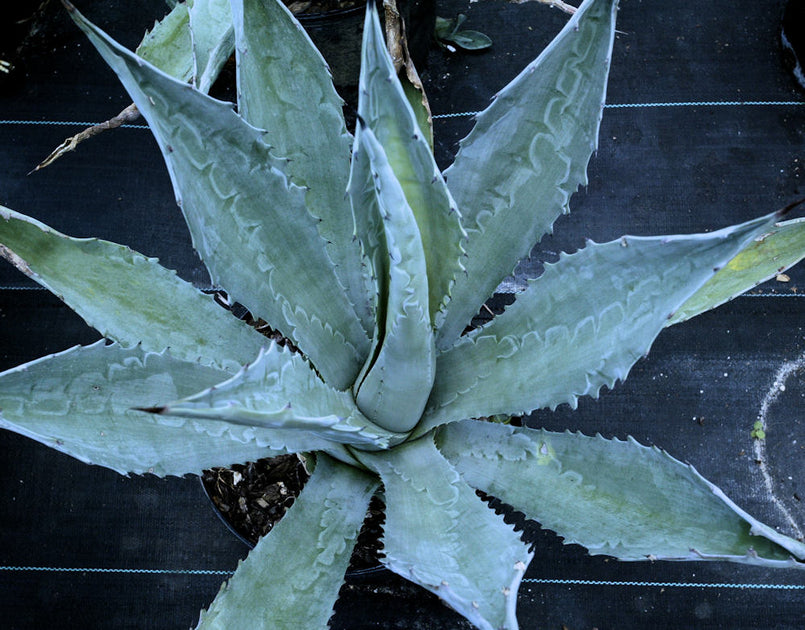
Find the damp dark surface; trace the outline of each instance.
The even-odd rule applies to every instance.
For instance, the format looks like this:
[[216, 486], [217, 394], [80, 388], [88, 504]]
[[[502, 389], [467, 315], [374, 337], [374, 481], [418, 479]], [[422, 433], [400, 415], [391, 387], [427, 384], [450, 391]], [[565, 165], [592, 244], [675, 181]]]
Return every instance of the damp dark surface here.
[[[513, 289], [561, 252], [579, 249], [585, 236], [601, 242], [624, 234], [681, 233], [724, 227], [779, 208], [805, 195], [805, 97], [787, 68], [779, 40], [784, 1], [683, 4], [657, 0], [622, 0], [599, 148], [589, 167], [589, 185], [572, 198], [571, 209], [504, 288]], [[0, 431], [0, 626], [13, 629], [190, 628], [247, 550], [215, 516], [197, 479], [126, 478], [98, 467], [87, 466], [19, 436]], [[626, 438], [657, 445], [693, 465], [752, 515], [793, 534], [781, 506], [805, 529], [805, 398], [805, 266], [723, 307], [663, 333], [626, 382], [573, 410], [542, 411], [527, 419], [528, 425]], [[202, 288], [210, 281], [193, 251], [156, 145], [145, 128], [124, 128], [99, 136], [44, 170], [26, 176], [60, 141], [82, 128], [65, 123], [105, 121], [130, 103], [126, 95], [56, 2], [10, 2], [0, 43], [0, 56], [18, 67], [0, 83], [0, 202], [72, 235], [100, 237], [124, 243], [159, 260]], [[801, 628], [805, 612], [803, 574], [724, 564], [618, 563], [563, 544], [552, 534], [532, 527], [537, 552], [519, 592], [521, 628]], [[493, 48], [480, 54], [454, 54], [433, 50], [424, 75], [434, 114], [438, 161], [447, 167], [475, 112], [547, 44], [568, 17], [543, 5], [441, 0], [438, 15], [467, 14], [466, 25], [492, 37]], [[3, 262], [0, 268], [0, 367], [6, 368], [98, 338], [76, 315]], [[385, 571], [349, 578], [331, 626], [340, 629], [464, 629], [470, 626], [432, 597]], [[130, 48], [166, 7], [162, 0], [139, 2], [83, 0], [76, 6]], [[766, 462], [777, 502], [771, 500], [755, 456], [751, 428], [762, 412], [767, 422]]]

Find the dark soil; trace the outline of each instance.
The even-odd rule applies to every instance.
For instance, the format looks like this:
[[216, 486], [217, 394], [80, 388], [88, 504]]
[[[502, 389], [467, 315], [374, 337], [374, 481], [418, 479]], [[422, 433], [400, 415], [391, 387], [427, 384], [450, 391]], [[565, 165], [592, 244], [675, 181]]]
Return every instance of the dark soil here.
[[[296, 455], [282, 455], [228, 468], [218, 468], [204, 471], [202, 478], [203, 485], [215, 508], [229, 528], [246, 544], [253, 547], [261, 537], [268, 533], [293, 504], [309, 477], [302, 458]], [[359, 534], [349, 568], [349, 572], [359, 572], [379, 567], [382, 545], [381, 540], [384, 517], [382, 502], [375, 496], [370, 503], [366, 519]]]
[[218, 468], [204, 471], [202, 481], [206, 491], [216, 509], [233, 531], [249, 545], [254, 546], [260, 537], [268, 533], [292, 505], [309, 477], [302, 460], [297, 455], [284, 455], [274, 458], [264, 459], [242, 465], [234, 465], [230, 468]]

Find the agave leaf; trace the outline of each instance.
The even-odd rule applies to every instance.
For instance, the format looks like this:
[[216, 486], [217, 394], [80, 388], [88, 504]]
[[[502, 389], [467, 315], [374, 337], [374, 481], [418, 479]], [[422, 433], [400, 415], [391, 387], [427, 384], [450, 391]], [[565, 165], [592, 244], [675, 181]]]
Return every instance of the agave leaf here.
[[207, 93], [234, 49], [234, 38], [229, 0], [191, 0], [187, 2], [176, 3], [168, 14], [147, 33], [136, 50], [136, 54], [169, 75], [183, 82], [192, 80], [201, 92]]
[[164, 415], [189, 418], [218, 419], [249, 426], [304, 431], [335, 442], [379, 449], [401, 442], [406, 436], [387, 431], [373, 424], [360, 413], [356, 407], [351, 393], [336, 391], [323, 382], [300, 355], [273, 344], [266, 350], [261, 352], [255, 362], [247, 366], [231, 379], [188, 397], [159, 407], [153, 410]]
[[683, 464], [660, 449], [642, 446], [632, 439], [625, 441], [529, 429], [477, 421], [465, 421], [441, 428], [439, 435], [440, 450], [469, 484], [497, 497], [564, 537], [567, 544], [576, 543], [587, 547], [591, 554], [611, 555], [623, 560], [722, 560], [774, 567], [805, 568], [805, 544], [780, 534], [749, 516], [689, 465]]
[[376, 478], [319, 454], [314, 472], [290, 510], [256, 546], [239, 566], [232, 578], [224, 585], [208, 611], [202, 613], [198, 630], [229, 630], [236, 628], [275, 630], [325, 630], [345, 574], [353, 547], [372, 494], [377, 486]]
[[194, 85], [202, 92], [207, 93], [219, 74], [221, 69], [233, 52], [235, 40], [232, 19], [232, 13], [229, 0], [193, 0], [189, 12], [189, 28], [192, 40], [192, 49]]
[[362, 461], [379, 474], [383, 483], [387, 508], [384, 529], [384, 565], [396, 573], [436, 594], [448, 604], [482, 630], [505, 629], [514, 630], [518, 627], [515, 612], [517, 592], [521, 578], [532, 556], [518, 534], [476, 496], [474, 492], [436, 449], [431, 436], [405, 444], [379, 457], [371, 454], [360, 455]]
[[304, 208], [304, 190], [291, 184], [283, 171], [286, 162], [272, 155], [261, 131], [247, 124], [228, 106], [164, 74], [120, 46], [71, 7], [71, 15], [117, 74], [148, 121], [160, 146], [196, 248], [211, 274], [213, 282], [226, 288], [232, 297], [295, 342], [309, 357], [331, 386], [345, 390], [354, 380], [368, 351], [369, 341], [354, 310], [341, 289], [316, 227], [317, 220]]
[[189, 81], [193, 76], [192, 42], [189, 27], [189, 13], [187, 3], [183, 2], [176, 4], [171, 10], [161, 21], [157, 21], [151, 31], [146, 33], [136, 50], [136, 54], [164, 72], [182, 81]]
[[726, 302], [792, 266], [805, 257], [805, 217], [777, 224], [771, 231], [742, 251], [687, 301], [682, 306], [667, 323], [668, 326], [684, 321]]
[[363, 378], [357, 382], [356, 402], [367, 417], [388, 430], [403, 433], [411, 430], [421, 417], [435, 376], [435, 356], [434, 337], [428, 310], [428, 279], [423, 246], [412, 211], [378, 141], [370, 129], [361, 129], [359, 140], [368, 157], [375, 188], [377, 207], [381, 214], [386, 248], [390, 262], [388, 269], [387, 301], [384, 320], [378, 320], [379, 329], [374, 338], [381, 341], [376, 357], [370, 354]]
[[461, 260], [463, 253], [462, 243], [466, 235], [461, 225], [461, 218], [436, 164], [426, 136], [419, 128], [416, 116], [400, 83], [384, 43], [382, 31], [374, 4], [370, 2], [367, 6], [364, 34], [360, 87], [359, 114], [383, 146], [390, 165], [401, 186], [418, 226], [425, 254], [429, 289], [429, 309], [432, 322], [445, 305], [457, 275], [462, 271]]
[[268, 140], [279, 154], [289, 159], [286, 170], [294, 183], [307, 189], [305, 200], [309, 211], [320, 219], [318, 230], [327, 243], [327, 251], [335, 264], [336, 273], [361, 317], [367, 334], [372, 334], [374, 326], [370, 306], [370, 287], [364, 281], [359, 247], [354, 238], [354, 225], [345, 193], [349, 172], [351, 138], [345, 127], [341, 100], [335, 90], [325, 61], [308, 36], [281, 1], [237, 0], [233, 5], [237, 44], [238, 111], [250, 124], [266, 130]]
[[462, 143], [454, 163], [444, 174], [463, 217], [468, 236], [465, 265], [467, 273], [457, 278], [445, 320], [439, 331], [437, 345], [441, 350], [450, 347], [497, 285], [531, 249], [542, 235], [552, 230], [552, 224], [560, 214], [568, 212], [568, 200], [580, 185], [586, 185], [586, 165], [595, 148], [605, 96], [609, 62], [614, 33], [617, 0], [586, 0], [545, 51], [497, 95], [494, 102], [480, 115], [471, 133]]
[[78, 347], [19, 366], [0, 374], [0, 427], [19, 433], [85, 462], [104, 466], [121, 473], [168, 475], [200, 474], [204, 469], [290, 452], [324, 449], [349, 462], [350, 456], [339, 445], [296, 432], [247, 427], [225, 422], [168, 418], [132, 409], [182, 397], [226, 379], [226, 372], [177, 359], [168, 355], [146, 352], [137, 347], [127, 349], [100, 341], [88, 347]]
[[[418, 75], [416, 75], [417, 82], [412, 81], [406, 74], [398, 75], [406, 97], [413, 111], [418, 127], [425, 135], [426, 141], [432, 153], [434, 146], [432, 115], [429, 103]], [[411, 62], [411, 68], [416, 71]]]
[[[347, 192], [351, 208], [355, 228], [356, 240], [360, 246], [366, 286], [370, 293], [369, 318], [375, 328], [379, 322], [385, 322], [385, 310], [388, 299], [388, 285], [389, 261], [382, 216], [376, 191], [366, 142], [362, 138], [362, 125], [356, 127]], [[381, 340], [373, 329], [373, 347], [368, 356], [374, 356]]]
[[0, 253], [21, 271], [54, 293], [104, 336], [125, 346], [141, 344], [143, 350], [157, 352], [170, 348], [173, 357], [235, 371], [254, 357], [266, 340], [261, 334], [233, 317], [210, 298], [160, 265], [156, 259], [146, 257], [124, 246], [97, 239], [77, 239], [66, 236], [31, 218], [0, 206]]
[[433, 151], [433, 131], [431, 111], [422, 81], [411, 57], [406, 34], [406, 27], [395, 0], [384, 0], [383, 4], [384, 12], [384, 30], [386, 38], [386, 46], [392, 61], [395, 71], [408, 101], [412, 108], [419, 128], [424, 134], [431, 152]]
[[519, 295], [515, 303], [488, 325], [469, 334], [437, 359], [437, 377], [426, 416], [418, 432], [452, 420], [500, 414], [519, 415], [543, 407], [554, 408], [565, 402], [575, 408], [579, 396], [597, 395], [601, 387], [625, 379], [631, 366], [649, 351], [650, 345], [676, 311], [733, 258], [771, 228], [777, 215], [773, 214], [711, 233], [680, 236], [626, 237], [604, 244], [592, 244], [572, 255], [564, 255]]

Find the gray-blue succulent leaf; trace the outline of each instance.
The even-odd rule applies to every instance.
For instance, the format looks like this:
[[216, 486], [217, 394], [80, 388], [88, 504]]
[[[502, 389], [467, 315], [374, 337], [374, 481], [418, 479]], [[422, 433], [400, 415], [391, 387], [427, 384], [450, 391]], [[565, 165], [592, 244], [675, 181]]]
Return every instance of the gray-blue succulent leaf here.
[[342, 446], [321, 438], [306, 436], [297, 431], [277, 430], [198, 418], [175, 418], [156, 415], [136, 408], [182, 397], [221, 381], [227, 374], [218, 369], [174, 358], [166, 351], [160, 353], [145, 351], [140, 347], [124, 348], [118, 344], [106, 345], [102, 340], [88, 347], [77, 347], [24, 364], [0, 374], [0, 426], [29, 437], [87, 463], [103, 466], [124, 473], [181, 476], [219, 466], [308, 449], [329, 451], [339, 459], [352, 459]]
[[498, 498], [563, 537], [566, 544], [581, 544], [592, 554], [603, 554], [623, 560], [722, 560], [762, 566], [805, 569], [805, 544], [777, 532], [746, 513], [688, 464], [683, 464], [658, 448], [642, 446], [631, 438], [625, 441], [567, 432], [561, 433], [469, 420], [442, 427], [437, 436], [441, 452], [469, 484]]
[[231, 579], [224, 585], [208, 610], [202, 612], [197, 629], [202, 630], [230, 630], [234, 628], [263, 628], [275, 630], [293, 630], [301, 628], [326, 628], [345, 576], [356, 538], [372, 495], [378, 484], [377, 477], [320, 454], [311, 477], [286, 515], [240, 564]]
[[373, 133], [384, 150], [390, 167], [412, 212], [423, 246], [427, 270], [429, 305], [428, 310], [435, 329], [439, 327], [456, 281], [463, 273], [464, 243], [466, 236], [459, 211], [442, 175], [439, 171], [425, 133], [420, 129], [417, 117], [404, 91], [385, 46], [381, 27], [374, 4], [370, 2], [367, 6], [366, 20], [364, 25], [358, 113], [364, 125]]
[[234, 49], [234, 30], [229, 0], [188, 0], [175, 3], [170, 12], [149, 31], [135, 50], [136, 54], [164, 72], [184, 82], [190, 82], [203, 92], [207, 93]]
[[428, 277], [423, 241], [411, 208], [381, 144], [370, 129], [366, 128], [358, 135], [356, 151], [366, 154], [369, 175], [374, 189], [375, 199], [369, 206], [377, 211], [382, 229], [383, 251], [388, 259], [386, 277], [377, 280], [383, 283], [382, 293], [385, 299], [383, 320], [378, 320], [373, 349], [354, 387], [356, 402], [368, 417], [392, 431], [408, 432], [419, 422], [435, 377], [436, 361], [434, 335], [429, 312]]
[[479, 115], [471, 132], [461, 143], [455, 161], [444, 174], [462, 217], [468, 239], [464, 247], [467, 255], [463, 262], [466, 272], [457, 276], [443, 322], [437, 335], [437, 347], [445, 350], [456, 342], [470, 318], [474, 316], [502, 279], [512, 273], [518, 261], [527, 256], [541, 237], [551, 231], [556, 218], [569, 211], [569, 198], [579, 187], [587, 183], [586, 166], [597, 145], [598, 133], [606, 92], [608, 72], [614, 37], [617, 0], [599, 0], [583, 3], [550, 45], [511, 82], [498, 93], [492, 103]]
[[573, 255], [564, 255], [528, 285], [507, 310], [487, 325], [467, 334], [437, 358], [437, 376], [423, 421], [416, 429], [421, 432], [447, 422], [470, 417], [501, 415], [524, 415], [536, 409], [567, 404], [575, 408], [579, 396], [597, 396], [601, 388], [625, 379], [632, 365], [648, 352], [655, 338], [683, 306], [737, 258], [776, 228], [777, 212], [745, 223], [704, 234], [651, 237], [624, 237], [606, 244], [591, 243]]
[[185, 398], [154, 407], [150, 411], [166, 416], [222, 421], [252, 427], [280, 429], [287, 432], [297, 430], [340, 444], [350, 444], [370, 450], [387, 449], [405, 440], [407, 434], [388, 431], [374, 424], [360, 412], [351, 393], [336, 390], [328, 386], [299, 354], [272, 343], [260, 352], [256, 359], [231, 378]]
[[520, 581], [533, 555], [518, 533], [483, 502], [454, 466], [439, 451], [431, 435], [407, 443], [385, 454], [361, 453], [361, 461], [378, 474], [383, 483], [386, 506], [383, 564], [393, 571], [433, 592], [482, 630], [506, 629], [516, 630], [518, 626], [515, 613], [517, 592]]
[[248, 308], [255, 317], [261, 317], [299, 346], [333, 386], [344, 390], [353, 383], [371, 343], [354, 308], [338, 280], [333, 261], [327, 254], [326, 239], [318, 232], [319, 221], [305, 204], [305, 190], [291, 181], [287, 172], [287, 158], [275, 155], [264, 131], [250, 125], [227, 104], [210, 98], [191, 86], [171, 77], [129, 52], [72, 9], [72, 16], [124, 84], [154, 133], [162, 152], [195, 247], [209, 271], [214, 284], [225, 287], [230, 296]]
[[[0, 425], [83, 460], [124, 472], [178, 475], [284, 453], [313, 453], [314, 475], [289, 513], [257, 546], [199, 621], [201, 628], [325, 628], [369, 500], [382, 484], [386, 506], [384, 565], [430, 590], [481, 629], [516, 628], [517, 587], [533, 555], [518, 534], [477, 497], [476, 490], [495, 496], [573, 542], [621, 559], [716, 559], [801, 569], [804, 546], [753, 519], [695, 471], [660, 451], [629, 442], [508, 427], [481, 420], [570, 404], [621, 381], [664, 328], [715, 307], [801, 260], [805, 253], [805, 221], [770, 215], [707, 234], [623, 238], [563, 255], [487, 325], [465, 332], [473, 316], [499, 283], [568, 209], [568, 199], [586, 180], [586, 166], [596, 146], [615, 28], [616, 0], [586, 0], [555, 40], [482, 111], [451, 167], [442, 174], [388, 55], [373, 2], [366, 11], [357, 128], [350, 136], [325, 62], [280, 0], [197, 0], [179, 4], [146, 36], [136, 56], [70, 8], [71, 15], [120, 78], [157, 139], [195, 246], [214, 283], [291, 342], [277, 345], [151, 258], [110, 241], [71, 238], [27, 216], [0, 206], [0, 255], [54, 293], [108, 340], [46, 357], [0, 373]], [[238, 105], [216, 101], [205, 94], [232, 49], [237, 59]]]

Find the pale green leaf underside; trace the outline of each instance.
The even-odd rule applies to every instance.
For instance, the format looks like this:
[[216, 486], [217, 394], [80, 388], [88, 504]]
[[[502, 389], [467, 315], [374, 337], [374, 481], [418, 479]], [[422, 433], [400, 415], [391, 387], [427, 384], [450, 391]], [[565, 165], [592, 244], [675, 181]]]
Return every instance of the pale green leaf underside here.
[[144, 350], [158, 352], [170, 348], [173, 358], [221, 367], [233, 371], [254, 358], [266, 339], [256, 331], [232, 316], [209, 297], [158, 264], [156, 259], [146, 257], [124, 246], [96, 239], [79, 239], [68, 237], [33, 219], [0, 206], [0, 253], [27, 275], [54, 293], [104, 336], [127, 346], [140, 344]]
[[148, 353], [136, 347], [125, 349], [117, 345], [107, 346], [102, 341], [85, 348], [78, 347], [19, 366], [0, 374], [0, 427], [19, 433], [85, 462], [100, 465], [122, 473], [169, 475], [200, 474], [205, 469], [250, 461], [263, 457], [309, 449], [330, 449], [337, 457], [350, 458], [338, 445], [305, 436], [304, 440], [295, 432], [258, 429], [223, 422], [162, 417], [133, 409], [183, 397], [227, 378], [223, 371], [175, 359], [166, 354]]
[[377, 482], [376, 478], [319, 455], [314, 473], [290, 510], [256, 546], [239, 566], [233, 577], [223, 587], [208, 611], [202, 613], [198, 630], [228, 630], [239, 629], [260, 630], [325, 630], [345, 574], [356, 537]]
[[428, 278], [422, 241], [411, 209], [380, 144], [370, 129], [364, 127], [356, 138], [368, 157], [376, 198], [376, 207], [380, 213], [389, 263], [386, 292], [387, 298], [384, 321], [378, 321], [379, 328], [375, 338], [381, 341], [376, 357], [371, 354], [365, 375], [358, 385], [356, 399], [358, 406], [371, 420], [392, 431], [405, 432], [411, 430], [421, 417], [435, 376], [435, 346], [428, 306]]
[[557, 263], [551, 265], [518, 296], [516, 302], [488, 325], [470, 333], [437, 359], [437, 376], [424, 421], [417, 433], [439, 424], [460, 419], [501, 414], [520, 415], [542, 407], [554, 408], [565, 403], [575, 407], [579, 396], [596, 396], [603, 385], [610, 387], [626, 377], [631, 366], [649, 351], [651, 344], [677, 310], [735, 256], [772, 227], [776, 215], [771, 215], [707, 234], [649, 237], [626, 237], [604, 244], [592, 243], [573, 255], [563, 255]]
[[520, 580], [531, 558], [528, 548], [510, 526], [477, 497], [474, 491], [436, 449], [430, 436], [401, 446], [381, 457], [374, 455], [361, 456], [362, 461], [379, 474], [383, 482], [386, 505], [386, 521], [384, 527], [384, 564], [393, 571], [433, 592], [482, 630], [517, 629], [516, 598]]
[[429, 288], [429, 313], [433, 322], [437, 323], [436, 316], [444, 307], [456, 278], [462, 271], [463, 242], [466, 237], [454, 202], [434, 159], [427, 137], [419, 128], [415, 114], [400, 83], [385, 45], [381, 28], [374, 3], [369, 2], [367, 7], [362, 54], [360, 85], [359, 114], [368, 128], [372, 130], [385, 151], [390, 165], [401, 186], [419, 229], [426, 259]]
[[189, 81], [193, 75], [192, 44], [189, 27], [189, 15], [187, 3], [181, 2], [176, 4], [173, 8], [161, 21], [157, 21], [151, 31], [146, 34], [136, 50], [136, 54], [166, 73], [182, 81]]
[[218, 419], [237, 424], [307, 433], [336, 443], [358, 445], [364, 448], [381, 449], [403, 441], [405, 434], [395, 434], [371, 423], [356, 407], [351, 393], [334, 390], [324, 383], [301, 356], [274, 344], [261, 353], [255, 361], [230, 379], [186, 398], [158, 407], [159, 414], [189, 418]]
[[224, 286], [233, 298], [297, 343], [332, 386], [343, 390], [352, 384], [368, 351], [369, 339], [339, 283], [316, 226], [317, 220], [304, 207], [304, 190], [291, 184], [283, 171], [286, 162], [273, 156], [260, 131], [244, 122], [229, 106], [163, 74], [117, 44], [73, 9], [71, 15], [120, 78], [150, 125], [162, 151], [196, 248], [210, 271], [214, 283]]
[[667, 325], [679, 323], [717, 306], [731, 299], [792, 266], [805, 257], [805, 219], [801, 218], [780, 223], [761, 239], [757, 240], [735, 257], [729, 263], [678, 309]]
[[192, 0], [189, 12], [189, 25], [192, 42], [192, 48], [194, 75], [194, 83], [201, 92], [207, 93], [234, 50], [234, 34], [230, 4], [229, 0]]
[[454, 163], [445, 173], [448, 185], [463, 217], [469, 240], [465, 246], [467, 258], [464, 262], [467, 272], [457, 278], [445, 321], [440, 328], [437, 345], [441, 350], [450, 347], [497, 285], [551, 228], [556, 218], [568, 209], [568, 200], [580, 185], [586, 184], [586, 166], [596, 145], [604, 100], [614, 31], [617, 0], [587, 0], [544, 52], [496, 96], [495, 100], [480, 116], [470, 135], [463, 141]]
[[306, 188], [305, 200], [309, 211], [319, 219], [318, 230], [327, 243], [327, 252], [335, 264], [335, 271], [361, 318], [367, 334], [372, 334], [374, 323], [371, 314], [369, 285], [365, 283], [358, 242], [354, 238], [354, 224], [345, 193], [349, 174], [351, 138], [345, 127], [341, 100], [335, 90], [325, 61], [306, 33], [281, 2], [258, 0], [239, 0], [233, 4], [237, 44], [238, 112], [250, 124], [267, 131], [267, 139], [278, 154], [288, 158], [286, 169], [293, 183]]
[[470, 485], [497, 497], [563, 537], [566, 543], [583, 544], [592, 554], [606, 554], [625, 560], [723, 560], [776, 567], [805, 568], [805, 564], [792, 559], [792, 555], [805, 561], [805, 544], [781, 535], [745, 513], [693, 469], [656, 448], [644, 447], [632, 439], [624, 441], [514, 427], [477, 421], [465, 421], [441, 428], [439, 435], [440, 449]]

